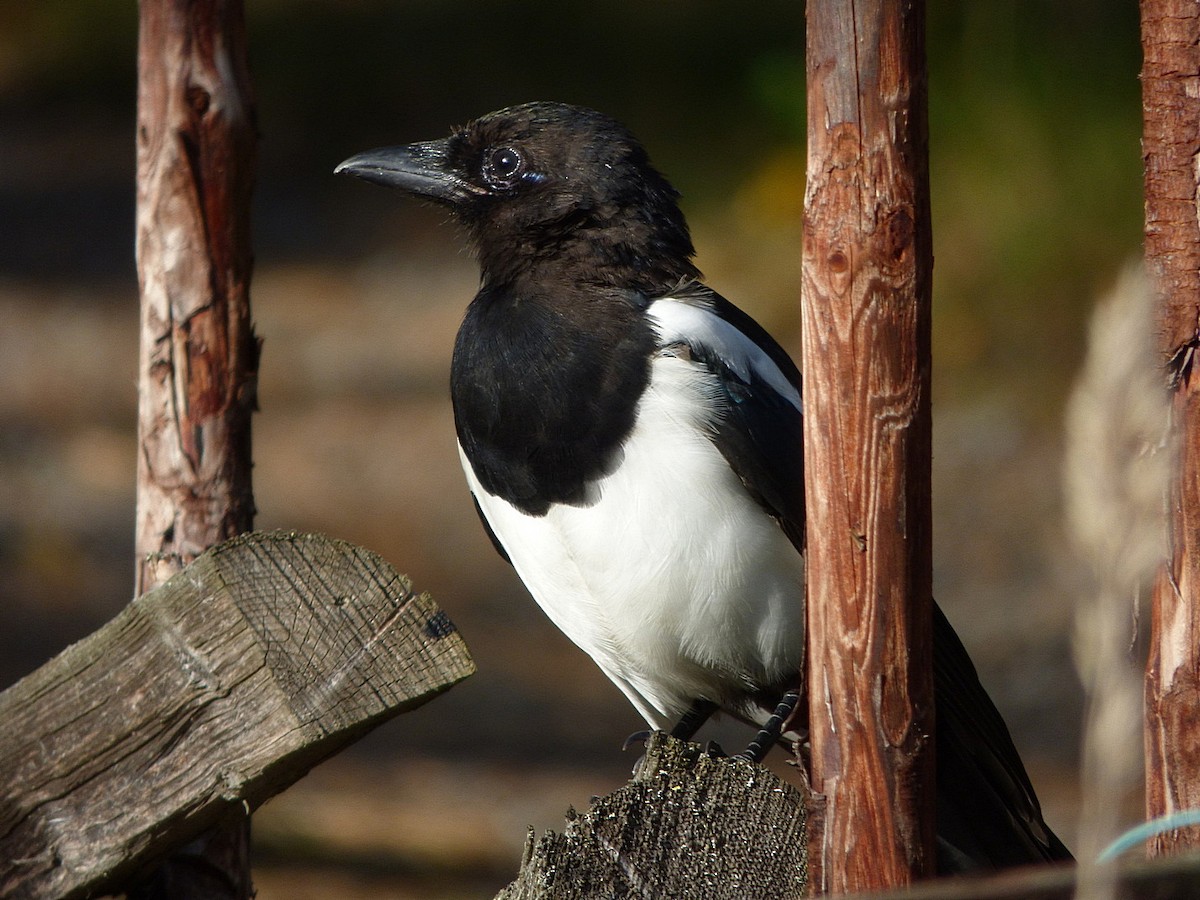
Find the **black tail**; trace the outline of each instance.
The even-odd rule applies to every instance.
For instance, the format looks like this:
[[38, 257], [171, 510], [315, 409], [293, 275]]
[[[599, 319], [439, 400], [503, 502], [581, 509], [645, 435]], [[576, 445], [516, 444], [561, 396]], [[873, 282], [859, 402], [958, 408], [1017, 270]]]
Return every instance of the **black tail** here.
[[934, 676], [936, 716], [937, 808], [938, 871], [942, 874], [1073, 859], [1069, 851], [1045, 823], [1038, 799], [1003, 719], [979, 681], [975, 668], [951, 624], [934, 604]]

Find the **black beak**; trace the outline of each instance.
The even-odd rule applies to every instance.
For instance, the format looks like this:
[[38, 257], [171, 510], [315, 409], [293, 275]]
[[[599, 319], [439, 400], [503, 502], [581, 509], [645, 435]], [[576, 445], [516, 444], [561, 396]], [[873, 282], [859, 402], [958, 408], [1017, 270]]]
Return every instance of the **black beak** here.
[[448, 158], [448, 140], [438, 140], [402, 146], [379, 148], [355, 155], [339, 164], [334, 173], [347, 173], [370, 182], [397, 188], [412, 194], [447, 203], [460, 201], [477, 192], [470, 184], [452, 172]]

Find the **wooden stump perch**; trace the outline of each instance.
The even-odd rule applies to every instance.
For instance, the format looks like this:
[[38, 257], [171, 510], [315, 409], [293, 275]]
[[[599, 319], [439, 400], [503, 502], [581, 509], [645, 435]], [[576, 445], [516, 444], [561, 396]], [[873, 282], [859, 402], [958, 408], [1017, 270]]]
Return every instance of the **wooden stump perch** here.
[[631, 897], [720, 900], [767, 897], [781, 899], [807, 897], [807, 803], [802, 793], [761, 766], [725, 758], [710, 758], [695, 744], [686, 744], [657, 731], [651, 738], [642, 764], [632, 782], [596, 802], [586, 814], [570, 813], [563, 834], [548, 833], [535, 843], [531, 834], [519, 878], [497, 896], [496, 900], [581, 900], [598, 897]]
[[474, 672], [474, 665], [454, 625], [427, 595], [414, 593], [408, 580], [373, 553], [317, 535], [252, 533], [221, 544], [163, 585], [135, 601], [103, 627], [0, 695], [0, 895], [7, 897], [81, 897], [113, 890], [154, 859], [231, 815], [241, 816], [383, 721], [428, 700]]

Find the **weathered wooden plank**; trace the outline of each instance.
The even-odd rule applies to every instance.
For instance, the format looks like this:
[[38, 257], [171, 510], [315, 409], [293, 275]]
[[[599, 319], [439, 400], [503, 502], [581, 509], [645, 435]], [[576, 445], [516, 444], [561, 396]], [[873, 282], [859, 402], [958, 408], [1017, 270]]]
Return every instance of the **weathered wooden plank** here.
[[748, 898], [799, 898], [807, 896], [807, 811], [803, 794], [763, 767], [732, 759], [709, 757], [697, 744], [686, 744], [661, 733], [653, 734], [641, 765], [632, 782], [598, 801], [584, 815], [570, 811], [563, 834], [548, 833], [535, 842], [531, 832], [520, 874], [495, 900], [581, 900], [600, 897], [671, 898], [675, 900], [744, 900]]
[[133, 602], [112, 621], [0, 695], [0, 895], [7, 897], [77, 897], [114, 889], [141, 867], [226, 817], [243, 814], [293, 782], [316, 764], [390, 717], [424, 702], [474, 672], [474, 665], [454, 625], [427, 595], [414, 593], [409, 581], [372, 552], [318, 535], [252, 533], [217, 546], [159, 588]]
[[810, 641], [808, 675], [813, 789], [826, 796], [825, 830], [813, 855], [819, 889], [838, 893], [904, 884], [933, 870], [934, 779], [931, 656], [931, 450], [930, 361], [932, 255], [928, 185], [923, 3], [897, 0], [808, 0], [806, 42], [808, 145], [801, 301], [805, 390], [804, 463], [807, 505], [807, 604]]

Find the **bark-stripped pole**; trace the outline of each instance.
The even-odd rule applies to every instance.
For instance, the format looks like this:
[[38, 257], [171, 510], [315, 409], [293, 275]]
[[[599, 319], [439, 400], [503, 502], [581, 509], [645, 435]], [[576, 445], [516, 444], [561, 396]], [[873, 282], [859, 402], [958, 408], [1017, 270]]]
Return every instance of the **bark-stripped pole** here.
[[[252, 527], [254, 508], [251, 486], [251, 414], [254, 409], [259, 344], [252, 330], [248, 292], [252, 264], [249, 217], [256, 144], [253, 101], [247, 65], [243, 8], [240, 0], [141, 0], [139, 21], [136, 248], [141, 300], [141, 340], [139, 364], [139, 446], [136, 520], [137, 594], [157, 586], [212, 545]], [[172, 870], [169, 860], [153, 880], [160, 895], [249, 897], [248, 818], [214, 831], [202, 848], [190, 848], [187, 862]]]
[[[1200, 343], [1200, 141], [1200, 3], [1195, 0], [1142, 0], [1143, 86], [1143, 151], [1145, 170], [1145, 250], [1148, 273], [1158, 301], [1159, 357], [1170, 377], [1172, 420], [1177, 458], [1169, 492], [1169, 558], [1154, 587], [1150, 650], [1145, 685], [1146, 801], [1149, 818], [1200, 807], [1200, 737], [1196, 731], [1200, 707], [1200, 483], [1200, 377], [1194, 356]], [[1170, 831], [1151, 842], [1152, 855], [1200, 847], [1200, 828]]]
[[930, 298], [932, 263], [928, 185], [924, 10], [922, 0], [809, 0], [807, 10], [807, 97], [808, 145], [802, 303], [808, 570], [809, 684], [813, 789], [826, 796], [824, 832], [818, 846], [825, 891], [839, 893], [901, 885], [933, 871], [934, 791], [931, 653], [931, 535]]

